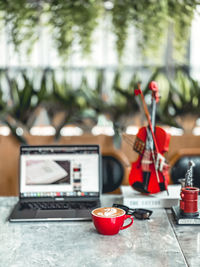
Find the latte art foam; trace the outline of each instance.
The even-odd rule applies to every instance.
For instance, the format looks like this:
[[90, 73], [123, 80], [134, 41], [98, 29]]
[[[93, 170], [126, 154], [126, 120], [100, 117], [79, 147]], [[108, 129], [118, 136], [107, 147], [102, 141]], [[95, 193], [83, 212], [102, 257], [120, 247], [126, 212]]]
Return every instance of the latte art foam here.
[[107, 218], [111, 218], [121, 216], [125, 213], [122, 209], [111, 207], [107, 207], [109, 208], [101, 208], [95, 209], [92, 213], [97, 216]]

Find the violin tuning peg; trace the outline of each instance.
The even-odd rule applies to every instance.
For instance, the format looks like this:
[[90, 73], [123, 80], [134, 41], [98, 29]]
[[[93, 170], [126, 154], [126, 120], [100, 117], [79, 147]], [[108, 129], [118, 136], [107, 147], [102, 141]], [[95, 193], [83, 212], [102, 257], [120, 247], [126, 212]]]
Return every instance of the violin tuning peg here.
[[135, 88], [134, 93], [136, 96], [142, 93], [141, 92], [139, 89], [136, 89]]
[[157, 82], [153, 81], [152, 80], [149, 84], [149, 89], [155, 92], [159, 91], [158, 90], [158, 87]]

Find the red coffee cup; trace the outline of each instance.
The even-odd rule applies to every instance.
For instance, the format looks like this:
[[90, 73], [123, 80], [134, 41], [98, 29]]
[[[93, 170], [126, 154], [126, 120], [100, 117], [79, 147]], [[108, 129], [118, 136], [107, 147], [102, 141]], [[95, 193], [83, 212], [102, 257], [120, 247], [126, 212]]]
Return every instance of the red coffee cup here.
[[[123, 230], [129, 227], [133, 224], [133, 217], [130, 215], [126, 215], [125, 211], [123, 209], [112, 207], [107, 207], [103, 208], [98, 208], [92, 211], [92, 219], [95, 226], [97, 230], [100, 234], [107, 235], [113, 235], [117, 234], [120, 230]], [[123, 226], [125, 220], [127, 220], [128, 219], [132, 220], [131, 221], [128, 225]]]

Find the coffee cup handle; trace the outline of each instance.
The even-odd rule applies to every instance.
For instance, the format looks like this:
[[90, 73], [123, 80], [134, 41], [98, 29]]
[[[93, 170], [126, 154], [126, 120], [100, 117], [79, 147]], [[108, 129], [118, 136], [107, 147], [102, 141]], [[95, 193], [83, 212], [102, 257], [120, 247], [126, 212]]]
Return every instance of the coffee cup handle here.
[[124, 221], [130, 218], [131, 220], [131, 221], [128, 225], [124, 226], [121, 227], [120, 230], [123, 230], [129, 227], [133, 224], [134, 218], [133, 220], [133, 216], [129, 215], [125, 215], [125, 220]]

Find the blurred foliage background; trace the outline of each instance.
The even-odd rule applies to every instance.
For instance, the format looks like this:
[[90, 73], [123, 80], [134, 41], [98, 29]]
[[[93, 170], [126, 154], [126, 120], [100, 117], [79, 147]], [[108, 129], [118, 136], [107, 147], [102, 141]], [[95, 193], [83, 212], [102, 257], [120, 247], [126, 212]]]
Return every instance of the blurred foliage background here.
[[42, 0], [18, 0], [14, 1], [10, 0], [0, 0], [0, 16], [1, 26], [5, 26], [8, 36], [9, 41], [13, 43], [17, 51], [24, 42], [28, 43], [24, 52], [30, 53], [34, 43], [39, 37], [41, 27], [45, 27], [51, 34], [60, 55], [65, 59], [72, 52], [74, 43], [78, 42], [82, 49], [82, 54], [88, 54], [91, 50], [92, 43], [95, 42], [92, 35], [100, 20], [108, 16], [111, 22], [111, 30], [115, 35], [116, 48], [118, 53], [119, 61], [123, 55], [123, 51], [129, 34], [128, 30], [132, 25], [136, 29], [137, 45], [144, 53], [150, 57], [164, 53], [165, 43], [169, 41], [168, 35], [170, 30], [171, 41], [173, 48], [173, 57], [181, 62], [184, 60], [184, 55], [187, 48], [191, 25], [197, 7], [200, 3], [196, 0], [184, 0], [180, 1], [174, 0], [162, 0], [158, 1], [154, 0], [93, 0], [50, 0], [46, 1]]
[[[133, 73], [129, 84], [125, 88], [121, 83], [121, 76], [119, 72], [115, 73], [111, 90], [112, 94], [112, 102], [108, 99], [103, 91], [103, 85], [106, 78], [103, 70], [98, 70], [95, 75], [96, 79], [94, 88], [89, 85], [87, 77], [83, 75], [77, 88], [72, 87], [67, 81], [68, 70], [59, 70], [59, 73], [63, 71], [62, 79], [56, 79], [56, 71], [49, 69], [32, 71], [32, 78], [24, 70], [14, 74], [8, 70], [2, 70], [0, 74], [0, 99], [1, 121], [5, 123], [11, 128], [13, 133], [20, 124], [24, 131], [29, 131], [34, 124], [39, 109], [45, 108], [51, 123], [56, 129], [56, 138], [59, 138], [61, 130], [63, 126], [72, 124], [77, 125], [82, 128], [84, 132], [91, 132], [91, 130], [98, 122], [98, 118], [101, 114], [112, 121], [115, 126], [123, 130], [130, 125], [138, 124], [136, 119], [140, 111], [140, 104], [134, 95], [134, 89], [142, 78], [137, 74]], [[151, 93], [147, 86], [151, 80], [156, 80], [159, 86], [161, 98], [156, 110], [157, 123], [181, 128], [180, 117], [189, 113], [198, 118], [200, 107], [200, 84], [188, 75], [188, 72], [181, 68], [175, 69], [173, 79], [169, 78], [163, 68], [160, 68], [155, 70], [146, 83], [141, 85], [148, 104]], [[35, 77], [40, 77], [38, 85], [34, 84]], [[60, 121], [56, 120], [57, 114], [62, 114]], [[6, 92], [2, 89], [6, 87]]]
[[[25, 55], [29, 58], [35, 45], [40, 38], [41, 31], [47, 31], [51, 38], [62, 63], [59, 69], [48, 66], [35, 68], [18, 66], [13, 67], [5, 66], [0, 69], [0, 109], [1, 123], [9, 126], [12, 132], [21, 142], [25, 142], [23, 135], [15, 133], [20, 125], [24, 132], [29, 132], [42, 108], [46, 110], [51, 124], [56, 128], [55, 138], [59, 138], [62, 126], [73, 124], [79, 125], [86, 132], [91, 132], [92, 127], [97, 124], [99, 116], [103, 115], [113, 123], [114, 128], [124, 130], [127, 126], [137, 124], [137, 120], [140, 109], [140, 105], [134, 96], [134, 89], [140, 80], [148, 104], [149, 98], [148, 82], [155, 79], [159, 86], [161, 98], [157, 108], [157, 122], [161, 124], [183, 128], [182, 120], [186, 114], [190, 114], [196, 119], [200, 116], [199, 112], [200, 102], [200, 83], [190, 75], [189, 57], [188, 53], [192, 21], [200, 3], [196, 0], [184, 0], [180, 1], [174, 0], [86, 0], [36, 0], [0, 0], [0, 32], [6, 32], [6, 44], [12, 44], [19, 58]], [[104, 67], [86, 67], [74, 69], [70, 69], [70, 55], [76, 52], [76, 44], [80, 47], [79, 53], [81, 58], [89, 58], [96, 40], [94, 34], [102, 21], [106, 21], [108, 29], [113, 35], [117, 57], [117, 62], [114, 68]], [[134, 61], [131, 66], [124, 66], [123, 60], [127, 52], [127, 40], [132, 34], [144, 65], [136, 69]], [[70, 77], [72, 70], [75, 74], [76, 86], [71, 82]], [[107, 78], [110, 70], [112, 78]], [[104, 51], [107, 56], [108, 52]]]

